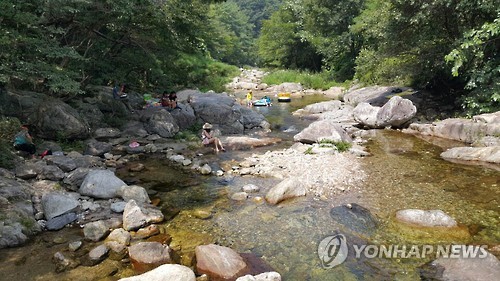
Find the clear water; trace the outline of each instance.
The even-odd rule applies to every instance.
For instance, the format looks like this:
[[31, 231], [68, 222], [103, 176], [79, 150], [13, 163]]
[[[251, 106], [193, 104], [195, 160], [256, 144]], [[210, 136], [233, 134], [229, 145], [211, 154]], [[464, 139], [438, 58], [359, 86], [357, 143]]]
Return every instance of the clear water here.
[[[212, 243], [228, 246], [239, 252], [254, 253], [282, 274], [284, 280], [420, 280], [417, 268], [430, 259], [359, 259], [349, 256], [346, 262], [332, 269], [322, 269], [317, 253], [317, 247], [320, 239], [337, 232], [344, 233], [352, 243], [399, 244], [415, 243], [414, 237], [402, 235], [391, 226], [392, 217], [397, 210], [411, 208], [443, 210], [469, 229], [472, 235], [469, 243], [495, 245], [500, 244], [500, 172], [488, 168], [450, 163], [439, 158], [441, 148], [412, 136], [393, 131], [380, 131], [367, 145], [373, 156], [361, 159], [368, 178], [356, 188], [325, 201], [307, 197], [288, 201], [275, 207], [250, 199], [244, 202], [237, 202], [229, 199], [231, 194], [239, 191], [243, 185], [250, 183], [257, 184], [264, 192], [280, 181], [270, 178], [244, 177], [205, 177], [171, 167], [165, 159], [150, 159], [143, 161], [147, 168], [146, 172], [124, 176], [158, 192], [153, 197], [161, 198], [160, 206], [169, 219], [162, 226], [173, 238], [171, 246], [183, 255], [182, 262], [190, 262], [196, 245]], [[0, 276], [19, 278], [20, 274], [27, 274], [23, 269], [30, 267], [34, 273], [23, 280], [50, 280], [54, 275], [51, 263], [40, 261], [52, 255], [59, 246], [48, 243], [53, 238], [38, 238], [38, 242], [19, 249], [3, 250], [0, 256], [3, 265], [0, 270]], [[289, 104], [277, 104], [270, 108], [255, 108], [270, 118], [275, 129], [274, 134], [286, 140], [281, 145], [249, 151], [236, 151], [208, 156], [210, 162], [236, 163], [252, 154], [289, 145], [294, 133], [286, 133], [282, 131], [293, 125], [299, 130], [307, 124], [307, 120], [299, 120], [289, 114], [293, 107], [298, 108], [312, 102], [322, 101], [322, 97], [315, 97]], [[357, 203], [369, 209], [380, 221], [379, 229], [370, 238], [354, 234], [331, 217], [330, 208], [349, 203]], [[128, 271], [119, 271], [111, 280], [126, 275]], [[266, 195], [262, 192], [251, 197]]]

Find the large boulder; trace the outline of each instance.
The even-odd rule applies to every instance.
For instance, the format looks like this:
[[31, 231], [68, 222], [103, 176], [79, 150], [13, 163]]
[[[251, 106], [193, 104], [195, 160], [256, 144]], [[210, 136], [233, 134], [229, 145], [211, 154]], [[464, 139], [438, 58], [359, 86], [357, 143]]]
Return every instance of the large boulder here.
[[477, 161], [492, 163], [500, 164], [500, 146], [494, 146], [490, 147], [457, 147], [449, 149], [441, 154], [441, 157], [447, 160]]
[[215, 125], [216, 124], [223, 134], [242, 134], [244, 131], [244, 126], [241, 122], [241, 106], [237, 105], [234, 99], [224, 94], [215, 94], [208, 93], [204, 94], [193, 95], [190, 103], [193, 108], [198, 119], [203, 123], [207, 122]]
[[358, 104], [354, 110], [353, 114], [356, 121], [365, 126], [371, 128], [399, 127], [401, 127], [410, 121], [416, 115], [416, 108], [410, 100], [402, 98], [398, 96], [394, 96], [385, 104], [380, 108], [364, 102]]
[[308, 105], [302, 109], [305, 112], [309, 114], [313, 114], [324, 113], [324, 112], [340, 110], [343, 106], [342, 102], [338, 100], [334, 100], [332, 101], [328, 101], [316, 103]]
[[24, 181], [0, 176], [0, 214], [2, 214], [0, 217], [0, 248], [12, 247], [21, 245], [28, 241], [28, 237], [40, 231], [40, 227], [36, 222], [34, 215], [33, 203], [30, 201], [33, 194], [33, 187], [25, 182]]
[[196, 117], [193, 109], [189, 104], [185, 104], [179, 103], [176, 105], [179, 107], [169, 112], [171, 115], [175, 121], [175, 122], [179, 127], [180, 130], [185, 130], [191, 127], [195, 124], [196, 124]]
[[86, 176], [80, 187], [79, 192], [80, 194], [102, 199], [108, 199], [113, 198], [118, 196], [118, 192], [119, 188], [127, 185], [122, 180], [115, 176], [114, 172], [107, 170], [91, 170]]
[[130, 185], [132, 186], [121, 186], [117, 191], [117, 195], [121, 197], [125, 202], [129, 202], [127, 201], [132, 200], [139, 204], [150, 203], [151, 201], [146, 190], [143, 187], [135, 185]]
[[313, 143], [318, 142], [325, 139], [337, 142], [342, 141], [346, 142], [350, 142], [353, 140], [351, 138], [340, 124], [332, 120], [326, 119], [324, 120], [319, 120], [312, 123], [306, 128], [302, 131], [294, 136], [294, 141], [305, 143]]
[[49, 165], [54, 165], [58, 167], [63, 171], [65, 172], [69, 172], [75, 170], [77, 167], [75, 162], [72, 158], [64, 156], [56, 155], [49, 155], [44, 158]]
[[87, 168], [78, 168], [67, 174], [63, 180], [63, 183], [67, 185], [68, 186], [70, 190], [76, 191], [80, 187], [84, 180], [87, 175], [91, 169]]
[[165, 264], [143, 274], [131, 277], [119, 279], [119, 281], [181, 281], [195, 281], [196, 279], [194, 272], [189, 268], [185, 266], [181, 265], [173, 264]]
[[468, 143], [472, 143], [480, 141], [484, 138], [498, 138], [500, 135], [500, 111], [489, 114], [476, 115], [472, 119], [456, 118], [447, 119], [429, 124], [419, 124], [413, 123], [404, 132], [409, 133], [427, 135], [456, 140]]
[[165, 109], [160, 109], [162, 110], [155, 111], [147, 123], [145, 129], [151, 134], [157, 134], [164, 138], [168, 138], [172, 137], [179, 131], [179, 127], [176, 122], [173, 116]]
[[303, 86], [299, 83], [286, 82], [279, 85], [271, 87], [269, 90], [275, 92], [291, 92], [289, 93], [301, 92], [304, 90]]
[[68, 139], [85, 139], [89, 137], [90, 131], [89, 124], [80, 115], [76, 110], [67, 104], [57, 99], [48, 99], [48, 100], [40, 104], [36, 110], [33, 117], [33, 124], [37, 129], [37, 133], [38, 137], [46, 139], [53, 139], [53, 140], [61, 138]]
[[284, 180], [269, 190], [265, 197], [267, 201], [271, 204], [277, 204], [282, 201], [287, 199], [296, 197], [305, 196], [307, 192], [305, 187], [300, 181], [295, 178], [289, 178]]
[[381, 106], [385, 104], [388, 100], [390, 98], [401, 92], [406, 91], [413, 91], [409, 88], [405, 88], [386, 86], [371, 86], [358, 89], [350, 90], [343, 96], [343, 100], [348, 104], [355, 106], [362, 102], [365, 102], [375, 106]]
[[269, 137], [261, 138], [257, 138], [242, 136], [230, 136], [228, 137], [222, 137], [221, 140], [226, 148], [227, 149], [235, 150], [242, 149], [250, 149], [256, 147], [266, 146], [275, 144], [281, 142], [281, 139], [277, 138], [267, 138]]
[[79, 207], [79, 202], [75, 199], [67, 194], [55, 192], [51, 192], [43, 195], [41, 201], [45, 217], [48, 220], [61, 215], [72, 212], [76, 211]]
[[233, 280], [246, 274], [248, 269], [247, 265], [241, 256], [233, 250], [229, 248], [213, 244], [203, 245], [195, 247], [196, 263], [196, 272], [199, 274], [207, 274], [210, 278], [210, 280], [218, 281]]
[[269, 129], [270, 125], [262, 114], [259, 113], [250, 108], [240, 106], [240, 105], [237, 104], [233, 106], [234, 110], [239, 110], [241, 114], [240, 122], [241, 122], [246, 130], [248, 129], [259, 128]]

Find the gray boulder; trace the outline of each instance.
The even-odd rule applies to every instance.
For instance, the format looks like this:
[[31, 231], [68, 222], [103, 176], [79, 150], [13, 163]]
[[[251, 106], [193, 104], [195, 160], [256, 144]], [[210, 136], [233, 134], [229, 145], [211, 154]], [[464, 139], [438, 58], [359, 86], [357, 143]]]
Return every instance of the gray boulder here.
[[103, 140], [106, 141], [112, 138], [117, 138], [121, 136], [121, 132], [119, 129], [113, 128], [99, 128], [95, 130], [94, 135], [95, 139], [99, 140]]
[[86, 139], [89, 135], [89, 125], [76, 110], [67, 104], [57, 99], [49, 99], [46, 101], [41, 103], [37, 108], [33, 118], [34, 122], [33, 124], [37, 129], [37, 133], [38, 137], [46, 139], [57, 139], [63, 137], [66, 139]]
[[90, 170], [89, 168], [78, 168], [67, 174], [63, 180], [63, 183], [69, 186], [69, 189], [76, 191], [80, 187]]
[[[399, 92], [407, 91], [411, 91], [412, 89], [404, 87], [377, 86], [371, 86], [353, 90], [349, 90], [343, 97], [343, 100], [348, 104], [355, 106], [362, 102], [365, 102], [375, 106], [381, 106], [385, 104], [388, 100], [390, 98]], [[406, 98], [410, 95], [405, 95]]]
[[130, 185], [132, 186], [124, 186], [120, 187], [117, 191], [117, 195], [119, 196], [126, 202], [133, 200], [138, 204], [150, 203], [151, 201], [146, 190], [143, 187], [135, 185]]
[[299, 133], [294, 136], [294, 141], [305, 143], [309, 143], [309, 144], [321, 141], [323, 139], [339, 142], [340, 141], [350, 142], [353, 140], [351, 138], [340, 124], [334, 121], [325, 119], [326, 120], [319, 120], [312, 123], [306, 128]]
[[492, 163], [500, 164], [500, 146], [494, 146], [490, 147], [457, 147], [449, 149], [441, 154], [441, 157], [447, 160], [477, 161]]
[[96, 242], [99, 241], [109, 234], [110, 231], [108, 225], [103, 221], [94, 221], [96, 222], [91, 222], [84, 225], [83, 230], [84, 235], [85, 239]]
[[131, 121], [124, 125], [122, 133], [123, 136], [137, 137], [141, 137], [142, 138], [147, 136], [148, 134], [148, 130], [147, 132], [145, 128], [143, 122], [133, 121]]
[[416, 115], [416, 108], [410, 100], [402, 98], [398, 96], [394, 96], [385, 104], [380, 108], [363, 102], [357, 105], [353, 112], [354, 119], [361, 124], [370, 128], [400, 127], [401, 127], [410, 121]]
[[67, 213], [53, 218], [47, 221], [45, 226], [47, 230], [52, 230], [54, 231], [62, 229], [65, 226], [75, 221], [76, 221], [77, 217], [76, 213]]
[[157, 134], [164, 138], [168, 138], [172, 137], [179, 131], [179, 127], [176, 123], [175, 119], [173, 117], [168, 111], [164, 109], [156, 110], [149, 119], [145, 127], [146, 131], [150, 134]]
[[89, 259], [91, 265], [95, 265], [101, 262], [106, 258], [110, 250], [105, 243], [94, 248], [90, 251], [88, 255]]
[[328, 101], [311, 104], [303, 108], [303, 111], [309, 114], [315, 114], [327, 112], [332, 111], [340, 110], [343, 106], [342, 102], [338, 100], [334, 100], [332, 101]]
[[26, 162], [16, 165], [16, 166], [14, 170], [16, 177], [23, 179], [28, 179], [35, 178], [37, 175], [38, 166], [33, 163]]
[[43, 194], [41, 201], [43, 209], [44, 214], [46, 219], [49, 220], [53, 218], [67, 213], [76, 211], [79, 206], [79, 201], [66, 194], [54, 192]]
[[95, 198], [108, 199], [113, 198], [118, 196], [118, 192], [119, 188], [126, 185], [122, 180], [115, 176], [114, 172], [107, 170], [91, 170], [86, 176], [80, 187], [79, 192], [80, 194], [90, 196]]
[[270, 125], [267, 121], [263, 115], [250, 108], [239, 106], [241, 105], [237, 104], [232, 107], [235, 111], [239, 110], [241, 114], [241, 117], [239, 121], [243, 124], [244, 128], [245, 129], [262, 128], [267, 129], [271, 126]]
[[63, 171], [65, 172], [69, 172], [77, 168], [75, 161], [71, 157], [53, 155], [49, 155], [44, 158], [48, 165], [54, 165], [58, 167]]
[[120, 281], [173, 281], [195, 281], [196, 279], [194, 272], [189, 268], [185, 266], [176, 264], [164, 264], [152, 270], [147, 272], [140, 275], [120, 279]]
[[234, 134], [243, 133], [244, 129], [244, 125], [240, 122], [241, 116], [241, 112], [238, 107], [233, 108], [235, 101], [234, 99], [223, 94], [213, 94], [207, 93], [205, 94], [192, 95], [192, 99], [191, 104], [198, 119], [203, 123], [207, 122], [215, 125], [216, 124], [223, 134]]
[[406, 123], [412, 119], [416, 114], [417, 110], [415, 106], [409, 99], [404, 99], [399, 96], [395, 96], [390, 98], [388, 102], [381, 107], [377, 115], [377, 125], [380, 127], [392, 126], [393, 127], [402, 127]]
[[180, 130], [185, 130], [196, 124], [196, 116], [195, 116], [193, 108], [188, 104], [186, 104], [178, 103], [178, 108], [175, 109], [169, 112], [175, 121], [176, 124], [178, 125]]
[[102, 156], [106, 153], [110, 152], [112, 149], [112, 145], [106, 142], [101, 142], [94, 139], [90, 139], [86, 144], [86, 145], [84, 153], [86, 155], [98, 156]]
[[41, 163], [37, 165], [37, 174], [38, 172], [37, 178], [40, 179], [44, 179], [48, 180], [57, 181], [61, 180], [65, 177], [65, 173], [58, 167], [54, 165], [43, 165], [43, 163]]

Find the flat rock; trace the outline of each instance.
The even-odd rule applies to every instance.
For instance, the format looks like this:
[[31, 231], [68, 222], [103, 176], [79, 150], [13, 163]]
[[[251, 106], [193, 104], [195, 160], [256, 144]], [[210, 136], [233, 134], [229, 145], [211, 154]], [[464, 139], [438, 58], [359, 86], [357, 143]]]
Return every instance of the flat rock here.
[[131, 277], [119, 279], [121, 281], [197, 281], [194, 272], [189, 268], [185, 266], [174, 264], [165, 264], [143, 274]]
[[90, 196], [95, 198], [108, 199], [113, 198], [118, 196], [118, 192], [119, 188], [127, 185], [122, 180], [115, 176], [114, 172], [107, 170], [93, 170], [89, 171], [81, 185], [79, 191], [80, 194]]
[[307, 191], [302, 183], [298, 180], [293, 178], [289, 178], [284, 180], [269, 190], [265, 197], [267, 201], [271, 204], [277, 204], [283, 200], [296, 197], [305, 196]]
[[138, 272], [145, 272], [150, 270], [160, 265], [168, 263], [173, 263], [170, 255], [171, 251], [169, 247], [158, 242], [140, 242], [135, 244], [134, 244], [129, 247], [129, 255], [133, 268]]
[[44, 214], [46, 219], [49, 220], [55, 217], [71, 212], [75, 212], [79, 206], [79, 202], [75, 199], [69, 195], [57, 192], [51, 192], [43, 195], [41, 201], [43, 209]]
[[449, 149], [441, 154], [440, 156], [445, 159], [448, 160], [476, 161], [500, 164], [500, 146], [494, 146], [490, 147], [457, 147]]
[[233, 250], [229, 248], [213, 244], [196, 246], [195, 252], [197, 264], [196, 265], [196, 272], [199, 274], [206, 274], [213, 280], [234, 280], [239, 277], [244, 275], [248, 269], [246, 264], [241, 256]]
[[409, 209], [401, 210], [396, 213], [396, 219], [403, 222], [416, 225], [428, 227], [456, 227], [457, 223], [454, 219], [440, 210], [429, 210]]
[[72, 222], [76, 221], [77, 217], [76, 213], [68, 213], [57, 217], [55, 217], [47, 221], [45, 227], [49, 230], [59, 230], [61, 229], [68, 224], [72, 223]]

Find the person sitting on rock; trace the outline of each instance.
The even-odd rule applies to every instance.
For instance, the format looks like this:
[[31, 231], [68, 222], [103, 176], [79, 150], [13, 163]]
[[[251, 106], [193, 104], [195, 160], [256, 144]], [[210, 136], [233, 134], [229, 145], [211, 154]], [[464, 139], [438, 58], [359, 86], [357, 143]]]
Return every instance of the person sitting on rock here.
[[214, 148], [217, 153], [220, 150], [225, 151], [225, 150], [219, 138], [213, 136], [213, 132], [211, 130], [213, 126], [209, 123], [205, 123], [203, 126], [202, 137], [202, 142], [204, 146], [208, 146], [212, 144], [214, 144]]
[[14, 148], [19, 151], [22, 151], [28, 153], [32, 158], [36, 157], [34, 155], [36, 151], [36, 148], [33, 142], [32, 136], [29, 133], [28, 127], [26, 125], [22, 125], [24, 126], [21, 126], [21, 131], [16, 134], [14, 138]]
[[177, 100], [177, 96], [175, 92], [176, 91], [171, 91], [169, 94], [168, 98], [170, 102], [170, 108], [174, 109], [176, 108], [180, 108], [177, 105], [177, 103], [176, 98]]

